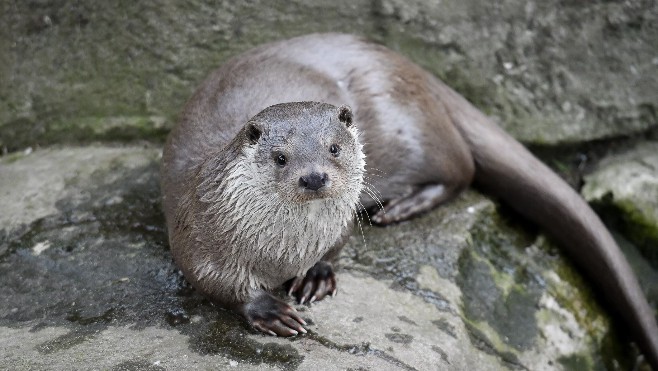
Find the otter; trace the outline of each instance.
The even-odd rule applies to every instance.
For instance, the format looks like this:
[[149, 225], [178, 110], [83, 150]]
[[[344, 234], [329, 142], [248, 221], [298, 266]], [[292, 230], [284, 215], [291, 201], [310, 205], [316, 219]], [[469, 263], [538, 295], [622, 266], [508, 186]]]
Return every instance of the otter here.
[[[319, 300], [336, 292], [336, 284], [331, 262], [349, 236], [356, 206], [375, 210], [370, 218], [374, 224], [387, 225], [412, 218], [452, 199], [472, 183], [508, 203], [511, 207], [540, 226], [561, 245], [625, 319], [650, 363], [658, 368], [658, 329], [654, 314], [623, 254], [597, 215], [569, 185], [458, 93], [406, 58], [390, 50], [356, 36], [341, 34], [314, 34], [263, 45], [230, 59], [206, 79], [188, 102], [163, 151], [163, 200], [173, 257], [189, 281], [212, 300], [243, 315], [254, 328], [267, 333], [287, 336], [304, 332], [304, 322], [291, 306], [269, 294], [269, 290], [288, 281], [290, 293], [300, 302]], [[363, 187], [363, 174], [376, 169], [383, 176], [370, 178], [368, 187]], [[383, 201], [385, 209], [374, 207]], [[337, 147], [341, 156], [333, 157]]]
[[303, 321], [292, 307], [268, 293], [293, 277], [301, 278], [291, 284], [291, 293], [299, 292], [300, 302], [320, 300], [329, 293], [335, 293], [335, 279], [330, 265], [334, 250], [342, 247], [349, 232], [363, 186], [364, 156], [350, 109], [317, 102], [298, 102], [274, 105], [253, 116], [228, 144], [208, 151], [208, 156], [201, 161], [192, 178], [176, 184], [186, 188], [176, 207], [168, 217], [173, 256], [189, 282], [216, 302], [239, 312], [257, 329], [275, 335], [293, 335], [304, 331]]

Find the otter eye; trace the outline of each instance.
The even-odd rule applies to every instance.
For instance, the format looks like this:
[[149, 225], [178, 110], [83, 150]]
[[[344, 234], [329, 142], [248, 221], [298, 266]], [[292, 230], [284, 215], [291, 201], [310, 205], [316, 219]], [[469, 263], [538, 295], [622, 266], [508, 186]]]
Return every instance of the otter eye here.
[[335, 157], [337, 157], [339, 155], [340, 151], [340, 147], [336, 144], [332, 144], [330, 147], [330, 153]]
[[286, 164], [286, 159], [285, 155], [281, 154], [279, 154], [276, 159], [278, 165], [283, 166], [287, 165]]

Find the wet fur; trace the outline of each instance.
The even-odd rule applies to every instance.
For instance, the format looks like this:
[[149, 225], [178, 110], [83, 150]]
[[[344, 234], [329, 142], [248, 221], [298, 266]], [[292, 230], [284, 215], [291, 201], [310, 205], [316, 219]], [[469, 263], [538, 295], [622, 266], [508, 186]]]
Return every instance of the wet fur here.
[[[325, 104], [307, 102], [269, 108], [252, 119], [226, 148], [210, 153], [191, 177], [192, 181], [180, 200], [170, 227], [173, 254], [189, 280], [216, 301], [229, 305], [246, 303], [253, 292], [260, 289], [271, 290], [293, 277], [302, 276], [338, 243], [343, 243], [343, 235], [350, 230], [361, 189], [365, 163], [356, 127], [343, 131], [340, 123], [321, 122], [313, 123], [311, 117], [334, 112], [338, 118], [338, 108]], [[305, 157], [298, 143], [289, 143], [297, 138], [303, 141], [301, 146], [309, 147], [313, 137], [303, 130], [326, 131], [317, 137], [329, 139], [321, 148], [326, 149], [334, 142], [343, 144], [342, 154], [348, 157], [342, 166], [336, 162], [326, 165], [322, 168], [329, 173], [332, 183], [320, 198], [296, 189], [298, 176], [292, 176], [292, 182], [284, 180], [269, 157], [273, 147], [282, 151], [289, 145], [298, 157]], [[255, 143], [249, 143], [249, 125], [257, 125], [263, 136]], [[291, 117], [310, 127], [297, 127], [287, 122]], [[338, 131], [352, 132], [340, 141]], [[274, 117], [284, 111], [280, 118]]]
[[[202, 179], [225, 173], [220, 167], [207, 167], [208, 173], [191, 173], [192, 169], [207, 158], [209, 153], [225, 147], [229, 153], [237, 149], [227, 146], [251, 117], [270, 105], [283, 102], [310, 101], [326, 102], [338, 106], [346, 103], [353, 108], [355, 121], [361, 131], [367, 162], [367, 189], [378, 191], [381, 199], [388, 202], [389, 215], [375, 214], [372, 220], [384, 224], [409, 218], [449, 200], [474, 181], [506, 201], [514, 208], [547, 230], [585, 270], [631, 327], [639, 344], [654, 367], [658, 367], [658, 328], [652, 311], [623, 255], [605, 227], [580, 196], [555, 174], [466, 100], [433, 76], [403, 57], [385, 48], [349, 35], [326, 34], [306, 36], [262, 46], [229, 60], [205, 81], [186, 106], [180, 122], [174, 129], [165, 148], [163, 178], [164, 204], [174, 253], [187, 278], [193, 281], [205, 271], [195, 272], [191, 267], [196, 258], [213, 264], [215, 259], [205, 246], [214, 235], [221, 235], [223, 230], [211, 227], [197, 230], [200, 257], [190, 258], [189, 234], [179, 233], [172, 223], [176, 214], [187, 215], [199, 211], [189, 202], [198, 202], [190, 190]], [[283, 252], [273, 248], [255, 261], [238, 260], [237, 271], [244, 270], [239, 280], [250, 280], [250, 269], [260, 270], [258, 259], [270, 260]], [[363, 191], [360, 202], [370, 208], [378, 202], [372, 193]], [[203, 292], [228, 289], [211, 282], [201, 288]], [[278, 276], [266, 285], [271, 287], [288, 278]], [[219, 207], [206, 216], [212, 218], [226, 211]], [[287, 253], [304, 247], [285, 246]], [[210, 197], [202, 187], [197, 197]], [[179, 201], [187, 191], [190, 195], [179, 206]], [[300, 236], [309, 231], [302, 229], [297, 232]]]

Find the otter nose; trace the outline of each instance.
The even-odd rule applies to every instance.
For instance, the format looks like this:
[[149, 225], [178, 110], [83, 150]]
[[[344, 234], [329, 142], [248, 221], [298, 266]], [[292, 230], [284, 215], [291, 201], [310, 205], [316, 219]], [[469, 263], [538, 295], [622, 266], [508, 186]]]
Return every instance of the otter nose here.
[[316, 191], [325, 186], [329, 178], [328, 174], [324, 173], [321, 174], [314, 171], [313, 173], [300, 177], [299, 181], [299, 185], [304, 188], [311, 190]]

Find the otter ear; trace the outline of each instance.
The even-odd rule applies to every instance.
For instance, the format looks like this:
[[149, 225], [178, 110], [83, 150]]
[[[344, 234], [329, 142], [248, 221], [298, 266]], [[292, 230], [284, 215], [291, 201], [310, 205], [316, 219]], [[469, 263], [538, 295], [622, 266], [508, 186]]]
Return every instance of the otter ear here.
[[345, 105], [344, 105], [339, 108], [339, 112], [338, 117], [340, 121], [346, 125], [346, 127], [350, 127], [351, 126], [353, 121], [352, 122], [353, 115], [351, 110], [349, 106]]
[[255, 123], [251, 122], [247, 124], [246, 131], [246, 137], [249, 143], [252, 144], [256, 144], [260, 138], [262, 134], [262, 130]]

